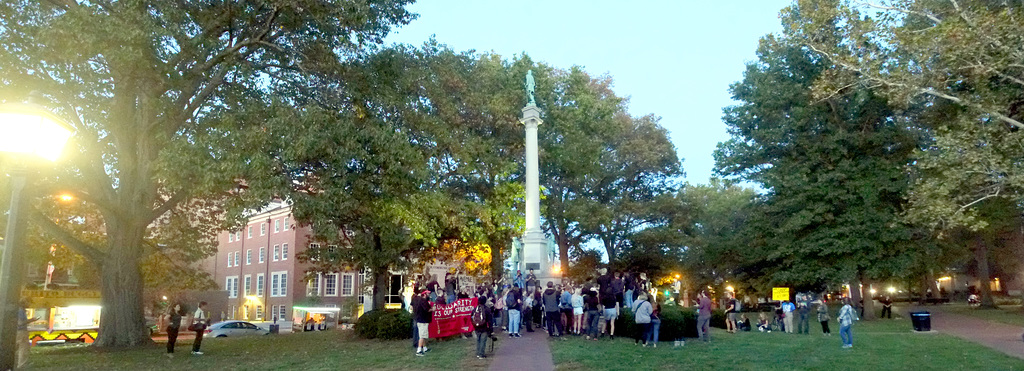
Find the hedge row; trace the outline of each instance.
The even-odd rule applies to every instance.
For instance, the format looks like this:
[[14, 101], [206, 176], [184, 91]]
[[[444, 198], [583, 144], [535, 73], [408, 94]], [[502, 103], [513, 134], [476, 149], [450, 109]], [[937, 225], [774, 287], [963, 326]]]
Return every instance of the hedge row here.
[[410, 312], [403, 310], [375, 310], [366, 313], [359, 318], [354, 327], [355, 332], [359, 337], [367, 339], [398, 340], [411, 338], [412, 334], [412, 318]]
[[[662, 307], [661, 318], [661, 323], [659, 333], [659, 340], [673, 340], [685, 338], [694, 338], [698, 337], [696, 328], [697, 318], [696, 310], [692, 308], [676, 307]], [[624, 309], [616, 323], [616, 332], [622, 335], [633, 337], [637, 336], [641, 329], [636, 325], [632, 311], [629, 309]], [[725, 322], [726, 316], [723, 310], [713, 310], [710, 325], [713, 327], [722, 328], [726, 327]]]

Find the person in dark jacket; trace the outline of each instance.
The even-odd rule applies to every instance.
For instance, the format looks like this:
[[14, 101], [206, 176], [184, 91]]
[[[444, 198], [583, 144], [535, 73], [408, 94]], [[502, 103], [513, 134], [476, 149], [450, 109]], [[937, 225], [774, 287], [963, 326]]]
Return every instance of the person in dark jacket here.
[[168, 314], [166, 314], [166, 322], [167, 324], [166, 331], [168, 335], [168, 341], [166, 347], [167, 352], [166, 353], [168, 357], [173, 357], [174, 349], [179, 332], [182, 319], [185, 313], [180, 304], [176, 302], [169, 310]]
[[586, 320], [588, 324], [587, 329], [587, 333], [586, 340], [597, 340], [599, 333], [600, 308], [599, 307], [600, 304], [598, 296], [597, 289], [594, 288], [587, 292], [584, 301], [584, 310], [586, 314]]
[[560, 294], [554, 287], [553, 282], [549, 281], [547, 283], [547, 289], [544, 291], [542, 299], [546, 318], [546, 325], [549, 336], [556, 337], [560, 337], [563, 331], [560, 317], [559, 304]]
[[420, 295], [420, 300], [417, 300], [413, 306], [413, 315], [417, 325], [419, 341], [419, 345], [416, 352], [416, 356], [424, 356], [429, 349], [426, 346], [426, 342], [429, 337], [429, 325], [432, 319], [432, 315], [433, 307], [429, 299], [430, 291], [424, 290]]
[[480, 297], [478, 303], [478, 310], [482, 311], [486, 322], [480, 326], [474, 325], [477, 338], [477, 358], [481, 359], [486, 357], [485, 351], [487, 339], [491, 337], [492, 341], [497, 339], [493, 335], [493, 320], [494, 322], [492, 307], [495, 304], [486, 297]]

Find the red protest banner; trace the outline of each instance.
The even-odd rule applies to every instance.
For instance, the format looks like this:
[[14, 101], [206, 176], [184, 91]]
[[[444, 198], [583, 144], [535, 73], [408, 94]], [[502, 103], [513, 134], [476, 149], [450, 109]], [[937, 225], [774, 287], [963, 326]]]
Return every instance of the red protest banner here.
[[437, 338], [460, 334], [473, 331], [472, 318], [472, 314], [476, 307], [478, 302], [477, 298], [469, 298], [467, 299], [459, 299], [450, 304], [444, 305], [435, 305], [431, 322], [429, 326], [429, 332], [430, 338]]

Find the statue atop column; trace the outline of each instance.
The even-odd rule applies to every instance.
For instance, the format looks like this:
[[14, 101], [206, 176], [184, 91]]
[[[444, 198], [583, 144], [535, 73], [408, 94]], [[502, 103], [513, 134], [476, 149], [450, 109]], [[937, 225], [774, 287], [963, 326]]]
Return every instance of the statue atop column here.
[[527, 92], [529, 100], [529, 105], [536, 105], [534, 93], [535, 93], [535, 81], [532, 72], [532, 70], [528, 70], [528, 72], [526, 76], [526, 80], [525, 85]]

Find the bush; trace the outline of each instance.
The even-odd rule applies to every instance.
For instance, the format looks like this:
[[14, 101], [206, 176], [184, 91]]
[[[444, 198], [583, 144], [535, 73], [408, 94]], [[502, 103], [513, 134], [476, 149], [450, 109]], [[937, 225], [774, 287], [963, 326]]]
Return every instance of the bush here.
[[[673, 340], [685, 338], [695, 338], [698, 336], [696, 327], [697, 323], [697, 314], [695, 309], [691, 308], [671, 307], [663, 306], [660, 318], [662, 322], [659, 331], [659, 339], [666, 340]], [[616, 332], [622, 336], [633, 337], [639, 335], [640, 327], [636, 325], [633, 313], [630, 309], [623, 309], [616, 325]], [[725, 322], [726, 316], [723, 310], [712, 310], [711, 327], [725, 328]]]
[[366, 313], [358, 319], [354, 327], [357, 336], [367, 339], [396, 340], [407, 339], [411, 338], [412, 324], [412, 319], [411, 314], [404, 310], [375, 310]]

